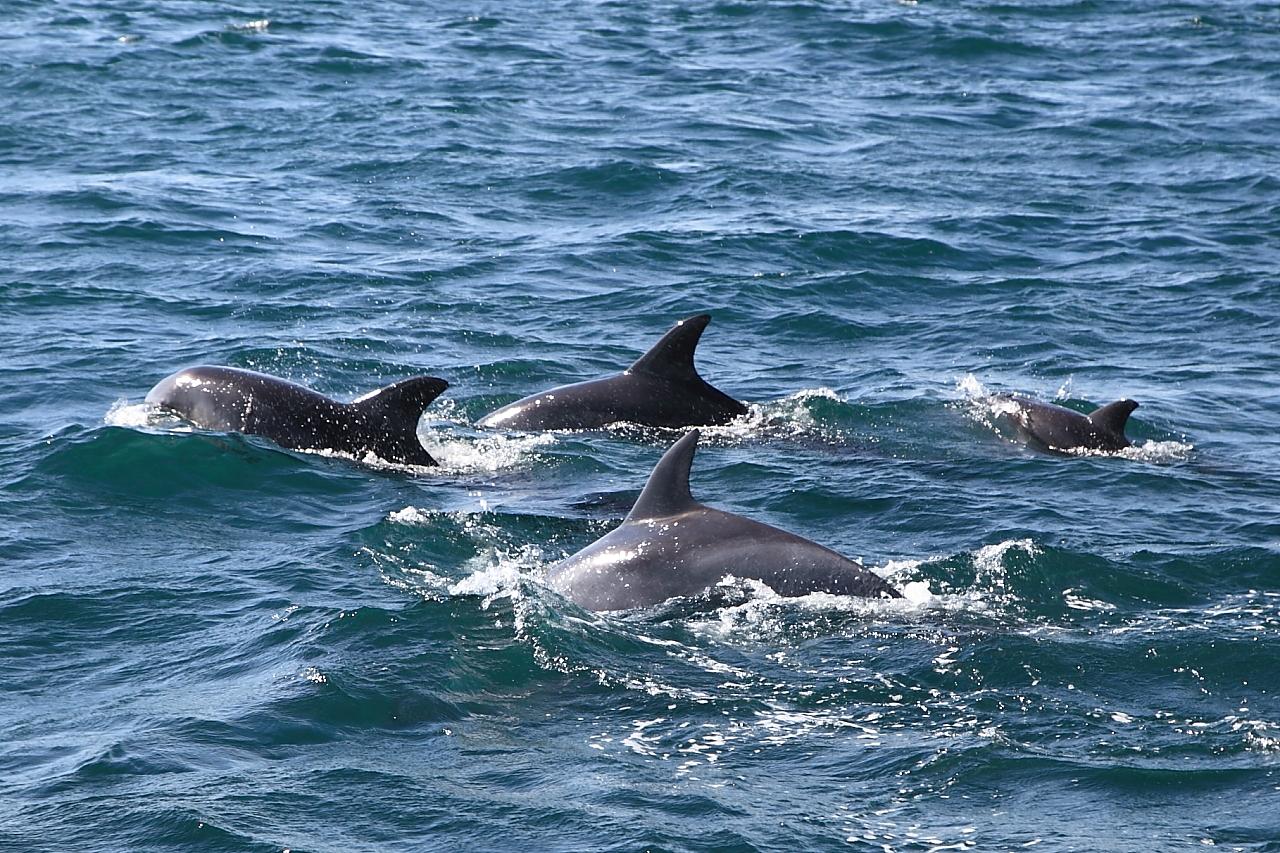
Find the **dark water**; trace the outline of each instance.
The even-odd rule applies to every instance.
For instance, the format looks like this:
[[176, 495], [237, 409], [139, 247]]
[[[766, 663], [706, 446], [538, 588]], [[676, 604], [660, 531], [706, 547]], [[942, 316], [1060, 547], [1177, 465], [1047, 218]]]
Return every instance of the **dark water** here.
[[[281, 4], [5, 1], [0, 22], [0, 848], [17, 851], [615, 850], [1280, 850], [1280, 5], [1260, 2], [667, 3]], [[819, 596], [787, 602], [748, 584], [622, 616], [583, 613], [539, 584], [547, 566], [620, 520], [673, 432], [635, 430], [532, 436], [482, 434], [467, 424], [523, 394], [623, 367], [679, 317], [706, 310], [715, 316], [698, 356], [705, 376], [754, 406], [746, 419], [710, 432], [694, 468], [695, 495], [859, 556], [910, 595], [890, 605]], [[167, 372], [202, 361], [268, 370], [344, 398], [420, 372], [454, 383], [420, 429], [441, 471], [392, 471], [153, 421], [140, 401]], [[993, 431], [988, 391], [1020, 391], [1084, 408], [1125, 396], [1141, 401], [1124, 455], [1065, 458], [1031, 453]]]

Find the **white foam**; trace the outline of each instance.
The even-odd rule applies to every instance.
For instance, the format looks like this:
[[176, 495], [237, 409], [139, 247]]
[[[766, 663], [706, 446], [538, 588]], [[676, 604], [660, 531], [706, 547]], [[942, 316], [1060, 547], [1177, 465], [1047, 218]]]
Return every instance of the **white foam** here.
[[937, 597], [930, 590], [927, 581], [912, 581], [903, 585], [900, 591], [908, 602], [918, 609], [927, 609], [937, 605]]
[[[890, 561], [881, 566], [868, 568], [895, 586], [903, 596], [896, 599], [875, 599], [818, 592], [788, 597], [780, 595], [763, 582], [725, 577], [718, 585], [728, 588], [736, 588], [749, 597], [747, 601], [722, 607], [715, 612], [691, 619], [691, 628], [709, 633], [722, 640], [742, 636], [753, 639], [783, 631], [781, 617], [787, 610], [814, 613], [851, 613], [873, 618], [917, 618], [932, 611], [987, 615], [1012, 599], [1004, 561], [1010, 551], [1018, 550], [1034, 558], [1043, 552], [1031, 539], [1016, 539], [984, 546], [972, 553], [976, 578], [971, 587], [953, 593], [933, 590], [928, 581], [917, 576], [919, 568], [942, 557]], [[1078, 599], [1077, 604], [1105, 609], [1106, 603]]]
[[145, 402], [139, 403], [130, 403], [127, 399], [121, 398], [114, 403], [103, 416], [103, 423], [107, 425], [146, 430], [155, 429], [176, 432], [194, 432], [193, 426], [175, 415]]
[[1077, 594], [1073, 589], [1064, 590], [1063, 597], [1064, 604], [1068, 607], [1075, 610], [1101, 612], [1117, 610], [1115, 605], [1096, 599], [1091, 599]]
[[1241, 721], [1239, 726], [1233, 725], [1233, 730], [1248, 727], [1243, 736], [1243, 740], [1246, 748], [1252, 750], [1270, 753], [1280, 753], [1280, 728], [1274, 724], [1259, 720]]
[[964, 398], [984, 398], [990, 396], [990, 393], [976, 376], [972, 373], [968, 373], [958, 379], [956, 383], [957, 390]]
[[[903, 595], [897, 599], [874, 599], [817, 592], [795, 597], [782, 597], [764, 583], [752, 580], [740, 581], [728, 578], [721, 581], [721, 586], [736, 586], [751, 595], [749, 601], [724, 607], [707, 618], [693, 624], [722, 638], [746, 631], [751, 636], [781, 625], [776, 621], [783, 608], [813, 612], [844, 612], [876, 617], [917, 617], [930, 611], [961, 612], [987, 614], [1012, 598], [1004, 562], [1010, 551], [1018, 550], [1033, 558], [1043, 552], [1031, 539], [1016, 539], [984, 546], [972, 553], [976, 582], [968, 589], [947, 593], [933, 590], [927, 580], [913, 578], [921, 566], [937, 558], [892, 561], [870, 569], [894, 585]], [[1078, 599], [1077, 604], [1105, 609], [1105, 603]]]
[[127, 427], [144, 427], [149, 425], [151, 406], [145, 403], [132, 404], [126, 399], [121, 398], [114, 403], [104, 415], [103, 422], [108, 425]]
[[[519, 595], [519, 587], [522, 576], [522, 561], [518, 559], [509, 559], [491, 563], [487, 563], [448, 587], [449, 594], [456, 596], [478, 596], [485, 597], [481, 607], [487, 608], [492, 601], [500, 597], [514, 597]], [[473, 563], [484, 558], [478, 557], [468, 563]]]
[[314, 684], [324, 684], [328, 682], [328, 677], [316, 667], [312, 666], [308, 666], [302, 672], [302, 678], [307, 681]]
[[377, 469], [420, 474], [457, 474], [488, 473], [521, 467], [539, 459], [533, 449], [555, 443], [555, 437], [547, 433], [515, 436], [493, 436], [482, 438], [459, 438], [437, 432], [418, 435], [423, 446], [438, 464], [434, 466], [421, 466], [383, 459], [371, 451], [358, 455], [328, 449], [299, 451], [325, 457], [349, 460]]
[[553, 434], [545, 433], [518, 435], [493, 435], [480, 438], [463, 438], [450, 436], [440, 432], [429, 432], [420, 435], [423, 445], [437, 462], [442, 470], [451, 473], [487, 473], [521, 467], [538, 460], [537, 449], [554, 444], [557, 440]]
[[1003, 416], [1018, 416], [1021, 412], [1020, 407], [1007, 397], [997, 395], [986, 388], [974, 374], [968, 373], [956, 380], [956, 389], [961, 397], [960, 404], [973, 420], [999, 434], [1000, 430], [997, 421]]
[[463, 563], [468, 575], [450, 582], [432, 573], [428, 573], [431, 587], [436, 590], [443, 583], [448, 594], [456, 596], [485, 596], [485, 608], [493, 598], [517, 594], [521, 578], [532, 573], [540, 573], [545, 564], [542, 547], [530, 544], [512, 546], [500, 525], [494, 523], [487, 512], [452, 512], [424, 509], [411, 505], [388, 514], [387, 519], [391, 523], [415, 526], [449, 525], [459, 529], [463, 535], [477, 546], [481, 553]]
[[[733, 715], [692, 726], [678, 717], [662, 716], [636, 721], [616, 732], [606, 729], [587, 736], [588, 746], [599, 750], [624, 749], [646, 757], [671, 762], [676, 776], [696, 778], [696, 774], [735, 754], [758, 755], [762, 749], [790, 744], [798, 740], [840, 732], [842, 736], [859, 739], [865, 748], [877, 747], [898, 734], [869, 724], [880, 718], [879, 712], [856, 716], [843, 709], [835, 711], [790, 708], [790, 702], [766, 701], [768, 706], [744, 716]], [[714, 698], [644, 683], [627, 684], [627, 688], [643, 690], [650, 695], [664, 695], [672, 699], [706, 705]], [[723, 686], [719, 698], [725, 696], [723, 688], [744, 687], [744, 683]], [[714, 782], [711, 787], [722, 787], [725, 782]], [[747, 681], [756, 682], [757, 678], [747, 675]], [[667, 709], [679, 707], [672, 702]]]
[[[934, 595], [926, 581], [911, 581], [901, 586], [902, 599], [869, 598], [818, 592], [797, 596], [782, 596], [762, 581], [726, 576], [717, 585], [724, 588], [735, 588], [750, 596], [747, 601], [722, 607], [711, 613], [691, 619], [690, 628], [725, 640], [744, 635], [753, 639], [783, 632], [782, 616], [789, 611], [814, 614], [835, 613], [850, 613], [874, 617], [899, 616], [916, 616], [931, 609], [958, 609], [951, 600], [956, 597]], [[880, 569], [876, 573], [884, 576], [885, 572]]]
[[1187, 461], [1195, 448], [1191, 442], [1171, 441], [1158, 441], [1148, 440], [1140, 444], [1135, 444], [1117, 451], [1107, 451], [1078, 448], [1071, 451], [1074, 455], [1089, 456], [1113, 456], [1140, 462], [1155, 464], [1166, 464]]
[[325, 458], [338, 459], [357, 463], [378, 470], [393, 471], [416, 474], [429, 474], [439, 471], [436, 466], [421, 466], [387, 460], [380, 457], [371, 451], [360, 455], [329, 449], [295, 449], [295, 452], [310, 454]]
[[481, 497], [479, 511], [449, 511], [422, 509], [411, 505], [389, 514], [386, 519], [392, 523], [417, 526], [445, 525], [453, 528], [481, 548], [489, 548], [500, 554], [512, 546], [503, 529], [489, 512], [487, 502]]
[[432, 519], [432, 513], [420, 509], [411, 505], [400, 510], [391, 512], [388, 516], [388, 520], [394, 523], [402, 524], [423, 525], [429, 524]]
[[1005, 555], [1012, 549], [1022, 550], [1028, 557], [1036, 557], [1042, 554], [1042, 550], [1032, 540], [1025, 539], [1009, 540], [981, 547], [974, 554], [974, 563], [980, 580], [988, 579], [1001, 588], [1005, 586], [1006, 571], [1003, 564]]
[[470, 429], [470, 420], [458, 402], [452, 398], [438, 399], [424, 414], [418, 434], [420, 441], [437, 462], [443, 471], [451, 473], [487, 473], [521, 467], [539, 460], [537, 449], [555, 444], [558, 440], [553, 432], [500, 434], [493, 433], [479, 437], [463, 437], [452, 434], [450, 428]]
[[384, 580], [391, 585], [427, 598], [482, 597], [481, 608], [486, 610], [494, 601], [505, 598], [520, 602], [526, 597], [522, 591], [522, 582], [527, 576], [540, 574], [545, 564], [542, 548], [536, 545], [512, 546], [506, 542], [503, 529], [487, 519], [486, 513], [427, 510], [409, 506], [388, 514], [387, 521], [407, 525], [448, 525], [460, 529], [463, 536], [476, 544], [479, 553], [462, 564], [465, 576], [449, 578], [437, 573], [437, 567], [427, 564], [409, 567], [396, 555], [370, 551], [377, 562], [387, 561], [394, 569], [384, 572]]
[[784, 398], [784, 402], [794, 400], [803, 401], [811, 399], [825, 399], [837, 402], [847, 402], [847, 398], [841, 395], [832, 389], [822, 386], [812, 389], [804, 389], [789, 396]]
[[825, 400], [847, 404], [847, 399], [826, 386], [811, 389], [803, 389], [779, 400], [763, 403], [747, 403], [748, 411], [724, 425], [702, 427], [701, 432], [705, 436], [733, 442], [754, 438], [775, 436], [790, 437], [807, 434], [822, 436], [829, 432], [814, 416], [807, 405], [814, 400]]

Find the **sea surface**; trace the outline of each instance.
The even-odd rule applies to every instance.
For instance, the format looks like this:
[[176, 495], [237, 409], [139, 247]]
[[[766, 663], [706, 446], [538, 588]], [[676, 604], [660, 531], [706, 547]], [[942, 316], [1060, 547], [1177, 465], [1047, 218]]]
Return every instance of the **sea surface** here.
[[[0, 843], [2, 851], [930, 851], [949, 850], [1280, 851], [1280, 3], [1081, 0], [666, 2], [274, 3], [2, 0], [0, 26]], [[751, 406], [748, 416], [705, 433], [691, 479], [699, 500], [786, 528], [860, 559], [909, 595], [891, 603], [818, 595], [791, 600], [744, 581], [633, 613], [589, 614], [545, 586], [548, 567], [618, 524], [677, 429], [504, 435], [471, 426], [485, 412], [537, 390], [620, 371], [682, 316], [712, 314], [697, 357], [703, 376]], [[345, 400], [418, 373], [452, 383], [418, 426], [438, 470], [284, 450], [261, 438], [198, 431], [148, 410], [143, 397], [167, 373], [202, 362], [265, 370]], [[1126, 396], [1139, 401], [1123, 453], [1051, 455], [1020, 446], [1000, 424], [992, 394], [1022, 392], [1084, 411]]]

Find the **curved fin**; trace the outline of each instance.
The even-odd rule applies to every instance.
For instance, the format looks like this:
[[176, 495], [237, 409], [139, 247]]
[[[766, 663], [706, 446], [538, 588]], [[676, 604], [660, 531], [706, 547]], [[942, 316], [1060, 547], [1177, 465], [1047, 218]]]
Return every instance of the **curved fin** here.
[[448, 382], [440, 378], [420, 376], [404, 380], [368, 393], [354, 400], [350, 405], [364, 413], [390, 417], [400, 415], [413, 418], [415, 424], [425, 408], [449, 387]]
[[700, 379], [694, 364], [694, 354], [701, 336], [710, 321], [710, 314], [699, 314], [680, 321], [670, 330], [649, 350], [628, 368], [627, 373], [646, 373], [666, 378], [687, 381]]
[[1140, 406], [1137, 402], [1127, 399], [1123, 399], [1096, 409], [1087, 416], [1090, 422], [1100, 429], [1124, 436], [1125, 427], [1131, 413]]
[[654, 468], [641, 494], [627, 517], [629, 521], [674, 515], [695, 505], [689, 486], [689, 473], [700, 435], [699, 429], [689, 431], [666, 452]]
[[426, 407], [448, 387], [448, 381], [433, 377], [414, 377], [371, 392], [353, 401], [349, 406], [373, 428], [382, 431], [373, 438], [371, 449], [380, 457], [388, 461], [433, 467], [436, 463], [417, 438], [417, 425]]

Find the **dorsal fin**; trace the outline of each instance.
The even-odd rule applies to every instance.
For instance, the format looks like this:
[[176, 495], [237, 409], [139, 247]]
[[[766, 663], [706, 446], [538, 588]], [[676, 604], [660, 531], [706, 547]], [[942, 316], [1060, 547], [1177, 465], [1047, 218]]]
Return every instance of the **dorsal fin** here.
[[1127, 421], [1132, 412], [1140, 406], [1137, 402], [1127, 399], [1123, 399], [1096, 409], [1088, 415], [1089, 421], [1101, 430], [1118, 434], [1123, 437]]
[[388, 461], [430, 466], [437, 464], [417, 438], [417, 425], [426, 407], [448, 387], [448, 382], [442, 379], [422, 376], [404, 380], [366, 394], [349, 404], [371, 427], [382, 431], [372, 438], [369, 449]]
[[710, 321], [710, 314], [699, 314], [680, 321], [670, 330], [649, 350], [628, 368], [627, 373], [646, 373], [669, 379], [690, 381], [700, 379], [694, 364], [694, 354], [701, 336]]
[[354, 400], [350, 405], [363, 412], [393, 419], [397, 417], [410, 418], [415, 426], [424, 409], [444, 391], [448, 388], [448, 382], [440, 378], [421, 376], [404, 380], [368, 393]]
[[689, 473], [700, 435], [699, 430], [695, 429], [688, 432], [665, 453], [653, 470], [641, 494], [627, 517], [628, 521], [674, 515], [695, 505], [689, 486]]

